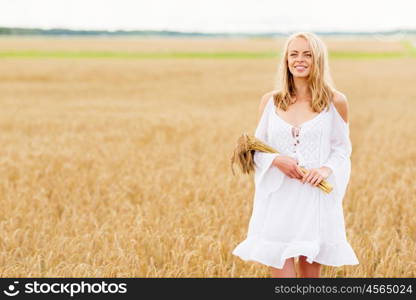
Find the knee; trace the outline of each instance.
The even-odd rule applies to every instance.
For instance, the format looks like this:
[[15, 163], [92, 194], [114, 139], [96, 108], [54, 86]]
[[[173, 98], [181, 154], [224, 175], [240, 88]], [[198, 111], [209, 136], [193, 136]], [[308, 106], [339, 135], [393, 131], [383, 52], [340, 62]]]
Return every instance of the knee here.
[[271, 277], [280, 278], [284, 277], [287, 278], [296, 278], [297, 276], [294, 264], [294, 259], [292, 258], [290, 258], [286, 260], [284, 265], [283, 265], [282, 269], [278, 269], [273, 267], [270, 267], [271, 275]]

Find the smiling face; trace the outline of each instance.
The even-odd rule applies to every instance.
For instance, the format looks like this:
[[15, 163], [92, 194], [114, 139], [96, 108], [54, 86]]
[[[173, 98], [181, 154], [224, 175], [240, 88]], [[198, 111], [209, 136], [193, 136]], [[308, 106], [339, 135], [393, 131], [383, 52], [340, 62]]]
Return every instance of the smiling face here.
[[298, 37], [291, 41], [288, 47], [288, 66], [289, 70], [294, 77], [308, 77], [312, 63], [312, 52], [308, 42], [304, 38]]

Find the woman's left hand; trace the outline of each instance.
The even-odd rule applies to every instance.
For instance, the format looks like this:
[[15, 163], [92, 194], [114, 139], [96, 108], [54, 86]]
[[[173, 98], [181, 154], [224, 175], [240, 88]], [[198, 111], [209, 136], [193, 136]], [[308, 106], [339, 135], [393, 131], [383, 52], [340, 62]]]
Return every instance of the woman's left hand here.
[[309, 169], [307, 173], [303, 176], [302, 180], [301, 178], [302, 183], [309, 183], [313, 185], [314, 186], [318, 186], [321, 181], [329, 177], [330, 173], [331, 173], [331, 169], [327, 168], [329, 167], [322, 167]]

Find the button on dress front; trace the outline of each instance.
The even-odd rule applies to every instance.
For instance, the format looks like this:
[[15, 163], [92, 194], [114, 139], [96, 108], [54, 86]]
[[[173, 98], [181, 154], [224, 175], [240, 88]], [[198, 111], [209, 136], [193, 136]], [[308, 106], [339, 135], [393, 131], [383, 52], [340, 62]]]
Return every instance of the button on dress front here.
[[332, 102], [329, 106], [313, 118], [296, 127], [291, 125], [278, 115], [272, 95], [267, 103], [255, 132], [255, 136], [278, 151], [280, 155], [295, 157], [300, 165], [307, 169], [326, 166], [332, 169], [332, 173], [326, 180], [333, 186], [333, 190], [328, 194], [309, 183], [303, 184], [300, 180], [288, 177], [279, 169], [271, 164], [278, 154], [255, 151], [254, 155], [255, 169], [254, 181], [255, 185], [254, 201], [246, 238], [231, 253], [246, 261], [254, 261], [277, 268], [282, 269], [287, 258], [304, 255], [309, 263], [317, 262], [321, 264], [331, 266], [354, 265], [360, 264], [346, 236], [342, 203], [350, 177], [351, 169], [350, 157], [352, 149], [349, 133], [349, 124], [342, 119]]

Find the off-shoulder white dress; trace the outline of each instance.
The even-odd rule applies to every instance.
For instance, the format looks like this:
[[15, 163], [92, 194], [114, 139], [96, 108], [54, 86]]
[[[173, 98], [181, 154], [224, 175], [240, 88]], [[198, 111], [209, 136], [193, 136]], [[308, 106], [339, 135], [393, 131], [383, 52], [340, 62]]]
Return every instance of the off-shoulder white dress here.
[[289, 177], [271, 163], [278, 154], [255, 151], [254, 160], [256, 165], [254, 178], [255, 186], [254, 202], [246, 239], [237, 245], [232, 253], [246, 261], [254, 261], [281, 269], [284, 265], [286, 259], [291, 257], [306, 256], [309, 263], [317, 262], [324, 265], [335, 266], [360, 264], [346, 236], [342, 203], [350, 177], [351, 169], [350, 157], [352, 149], [349, 133], [349, 125], [342, 118], [331, 101], [330, 107], [296, 128], [284, 120], [277, 113], [273, 98], [269, 98], [255, 132], [255, 136], [277, 150], [280, 154], [297, 158], [300, 165], [308, 169], [324, 166], [331, 168], [333, 172], [326, 180], [333, 186], [333, 190], [328, 194], [308, 183], [303, 184], [300, 180]]

